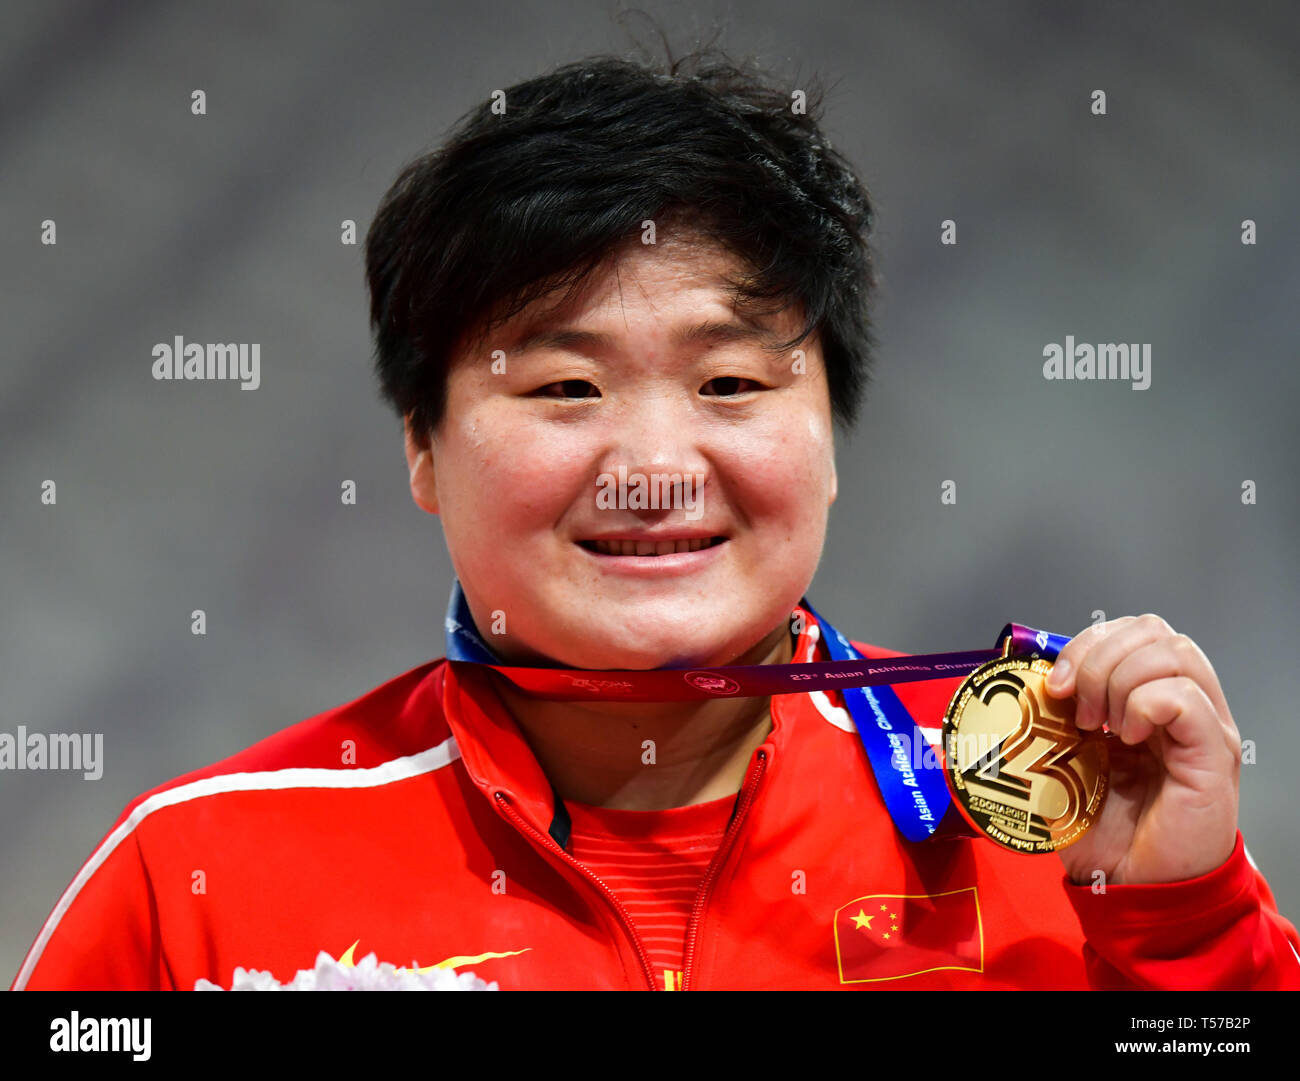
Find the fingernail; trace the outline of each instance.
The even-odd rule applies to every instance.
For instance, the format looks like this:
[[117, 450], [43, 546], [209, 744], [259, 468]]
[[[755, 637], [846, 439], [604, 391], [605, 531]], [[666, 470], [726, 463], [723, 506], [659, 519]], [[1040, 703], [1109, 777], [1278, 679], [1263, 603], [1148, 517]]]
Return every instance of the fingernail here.
[[1065, 659], [1055, 663], [1047, 681], [1050, 686], [1055, 688], [1059, 688], [1065, 685], [1072, 670], [1072, 666], [1069, 660]]

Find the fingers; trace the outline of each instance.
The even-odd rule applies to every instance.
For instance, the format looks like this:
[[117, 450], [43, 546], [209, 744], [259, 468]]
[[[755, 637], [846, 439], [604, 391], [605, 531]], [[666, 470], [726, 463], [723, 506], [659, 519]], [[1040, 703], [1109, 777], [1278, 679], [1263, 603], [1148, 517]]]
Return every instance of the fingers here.
[[1125, 831], [1125, 812], [1129, 813], [1126, 838], [1116, 843], [1117, 859], [1124, 862], [1126, 881], [1171, 881], [1191, 877], [1220, 865], [1235, 836], [1242, 743], [1212, 665], [1196, 644], [1153, 613], [1089, 627], [1063, 646], [1045, 688], [1057, 698], [1074, 696], [1076, 724], [1083, 730], [1096, 730], [1105, 723], [1111, 734], [1107, 739], [1113, 797], [1126, 792], [1128, 801], [1110, 802], [1102, 815], [1113, 830]]
[[[1085, 731], [1104, 725], [1132, 746], [1150, 737], [1157, 727], [1167, 728], [1170, 737], [1180, 743], [1211, 739], [1217, 727], [1220, 746], [1240, 742], [1215, 671], [1202, 650], [1188, 636], [1176, 633], [1161, 617], [1151, 614], [1136, 617], [1126, 617], [1085, 629], [1062, 649], [1046, 687], [1055, 697], [1076, 696], [1076, 724]], [[1066, 672], [1057, 677], [1063, 664]]]
[[1141, 646], [1119, 660], [1106, 678], [1104, 708], [1111, 731], [1118, 733], [1126, 726], [1129, 701], [1134, 691], [1143, 685], [1168, 678], [1184, 677], [1193, 681], [1203, 694], [1215, 719], [1220, 721], [1225, 733], [1232, 727], [1229, 711], [1216, 674], [1207, 657], [1191, 639], [1182, 634], [1172, 634]]
[[1158, 679], [1138, 685], [1126, 699], [1110, 726], [1111, 733], [1130, 746], [1144, 742], [1159, 728], [1164, 728], [1171, 739], [1186, 746], [1215, 742], [1222, 743], [1221, 732], [1211, 703], [1202, 688], [1189, 677], [1178, 676]]
[[[1060, 651], [1046, 685], [1048, 691], [1055, 697], [1066, 697], [1072, 694], [1079, 698], [1076, 724], [1080, 715], [1089, 713], [1088, 706], [1093, 703], [1100, 703], [1096, 713], [1104, 712], [1105, 696], [1097, 696], [1104, 687], [1105, 677], [1123, 656], [1142, 645], [1155, 640], [1163, 633], [1172, 634], [1172, 629], [1157, 615], [1127, 617], [1089, 626], [1069, 641]], [[1080, 727], [1094, 728], [1102, 724], [1100, 719]]]

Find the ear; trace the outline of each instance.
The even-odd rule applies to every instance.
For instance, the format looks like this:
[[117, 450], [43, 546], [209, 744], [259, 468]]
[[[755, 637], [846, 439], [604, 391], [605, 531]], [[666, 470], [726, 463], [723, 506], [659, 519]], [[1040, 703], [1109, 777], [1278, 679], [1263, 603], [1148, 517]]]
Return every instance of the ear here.
[[435, 471], [431, 441], [429, 437], [417, 440], [413, 433], [409, 414], [404, 420], [405, 442], [405, 454], [408, 466], [411, 492], [414, 502], [423, 510], [432, 514], [439, 513]]
[[838, 480], [833, 453], [830, 464], [829, 495], [828, 506], [834, 503], [837, 497], [838, 487]]

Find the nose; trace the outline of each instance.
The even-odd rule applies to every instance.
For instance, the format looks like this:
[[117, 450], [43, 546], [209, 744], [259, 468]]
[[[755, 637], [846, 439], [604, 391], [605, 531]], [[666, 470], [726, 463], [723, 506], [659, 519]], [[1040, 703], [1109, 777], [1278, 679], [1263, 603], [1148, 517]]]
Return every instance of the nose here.
[[688, 517], [698, 517], [700, 496], [711, 475], [709, 460], [702, 445], [704, 433], [688, 402], [668, 393], [642, 398], [625, 406], [612, 421], [614, 426], [608, 451], [601, 462], [604, 471], [617, 477], [619, 485], [627, 487], [628, 497], [625, 507], [647, 518], [662, 517], [667, 513], [687, 511]]

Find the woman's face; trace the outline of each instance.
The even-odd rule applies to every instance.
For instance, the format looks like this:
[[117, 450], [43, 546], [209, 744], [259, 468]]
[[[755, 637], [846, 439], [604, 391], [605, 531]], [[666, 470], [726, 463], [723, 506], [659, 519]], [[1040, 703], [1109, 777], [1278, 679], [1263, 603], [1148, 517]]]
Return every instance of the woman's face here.
[[732, 308], [721, 276], [741, 270], [729, 255], [715, 247], [662, 236], [659, 245], [636, 245], [599, 273], [569, 307], [547, 311], [535, 304], [456, 359], [448, 374], [446, 414], [426, 445], [406, 441], [413, 497], [423, 509], [440, 514], [452, 561], [478, 628], [497, 653], [515, 663], [555, 662], [584, 669], [730, 664], [778, 634], [815, 573], [836, 488], [830, 406], [820, 343], [812, 336], [797, 350], [775, 355], [761, 346], [788, 340], [799, 331], [802, 312], [747, 319]]

